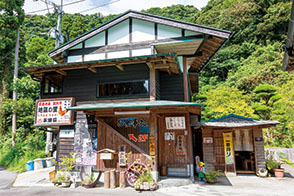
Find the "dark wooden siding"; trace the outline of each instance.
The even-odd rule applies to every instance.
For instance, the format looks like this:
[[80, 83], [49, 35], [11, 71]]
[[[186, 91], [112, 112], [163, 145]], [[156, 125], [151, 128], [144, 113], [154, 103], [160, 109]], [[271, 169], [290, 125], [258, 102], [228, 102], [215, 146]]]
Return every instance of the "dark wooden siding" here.
[[160, 72], [160, 99], [163, 100], [169, 100], [180, 101], [184, 101], [184, 97], [183, 80], [183, 76], [178, 74], [174, 74], [170, 75], [166, 72]]
[[63, 92], [62, 94], [48, 95], [41, 95], [42, 98], [46, 98], [69, 97], [75, 97], [77, 102], [84, 101], [93, 101], [97, 100], [96, 95], [96, 88], [98, 82], [104, 83], [111, 82], [118, 82], [134, 80], [144, 80], [149, 79], [149, 69], [146, 64], [136, 64], [134, 65], [124, 65], [125, 70], [121, 71], [114, 66], [108, 67], [98, 68], [97, 73], [94, 73], [86, 69], [82, 69], [66, 71], [67, 75], [64, 77]]
[[[69, 157], [71, 152], [72, 153], [73, 153], [74, 147], [74, 138], [60, 138], [58, 133], [57, 151], [57, 162], [59, 165], [61, 161], [62, 163], [61, 158], [63, 158], [65, 156]], [[74, 130], [74, 126], [61, 126], [60, 129], [70, 129]]]

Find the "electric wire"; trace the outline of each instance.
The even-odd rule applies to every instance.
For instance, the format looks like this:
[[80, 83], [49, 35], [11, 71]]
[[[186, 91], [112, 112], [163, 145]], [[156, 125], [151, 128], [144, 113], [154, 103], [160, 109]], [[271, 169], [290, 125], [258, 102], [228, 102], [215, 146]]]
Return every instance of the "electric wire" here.
[[87, 9], [79, 12], [77, 13], [82, 13], [87, 12], [94, 9], [108, 5], [121, 1], [119, 0], [115, 0], [104, 4], [99, 5], [92, 8]]
[[[78, 1], [72, 2], [64, 4], [62, 5], [65, 6], [66, 6], [78, 3], [85, 1], [87, 0], [80, 0]], [[30, 14], [40, 12], [48, 10], [46, 9], [42, 9], [40, 10], [32, 11], [25, 14]], [[53, 7], [47, 8], [50, 9], [54, 9], [54, 5]]]

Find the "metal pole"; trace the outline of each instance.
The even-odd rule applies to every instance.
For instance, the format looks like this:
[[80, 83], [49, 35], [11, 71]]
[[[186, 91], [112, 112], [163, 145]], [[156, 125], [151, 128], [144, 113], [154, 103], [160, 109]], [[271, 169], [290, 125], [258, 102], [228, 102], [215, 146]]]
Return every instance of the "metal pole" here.
[[[17, 32], [17, 36], [15, 50], [15, 59], [14, 72], [14, 83], [18, 76], [18, 68], [19, 52], [19, 43], [20, 31], [20, 27], [18, 27]], [[15, 144], [15, 137], [17, 125], [16, 124], [17, 119], [16, 117], [16, 113], [14, 110], [12, 120], [12, 146], [16, 145]], [[17, 101], [17, 94], [15, 90], [13, 90], [13, 100]]]
[[55, 48], [59, 47], [60, 43], [62, 39], [61, 27], [62, 25], [62, 14], [63, 4], [63, 0], [61, 0], [61, 4], [59, 6], [55, 5], [53, 6], [56, 6], [57, 14], [58, 15], [57, 18], [57, 27], [58, 35], [56, 39], [56, 43]]

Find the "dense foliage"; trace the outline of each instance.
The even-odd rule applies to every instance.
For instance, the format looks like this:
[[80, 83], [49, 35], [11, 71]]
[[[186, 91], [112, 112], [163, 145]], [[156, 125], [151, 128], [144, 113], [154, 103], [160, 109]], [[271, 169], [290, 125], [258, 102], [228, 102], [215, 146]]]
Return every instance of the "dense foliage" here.
[[[193, 96], [193, 100], [203, 104], [202, 120], [211, 120], [232, 113], [258, 119], [278, 120], [282, 123], [273, 128], [264, 130], [265, 141], [267, 146], [294, 147], [294, 88], [294, 74], [281, 71], [283, 54], [282, 47], [285, 42], [291, 5], [291, 0], [210, 0], [206, 6], [200, 10], [192, 6], [175, 5], [162, 8], [152, 8], [141, 11], [149, 13], [228, 30], [235, 31], [234, 36], [215, 56], [200, 74], [200, 93]], [[49, 35], [49, 31], [56, 26], [56, 14], [38, 15], [24, 15], [21, 7], [24, 1], [18, 0], [0, 0], [0, 73], [1, 77], [0, 96], [0, 129], [1, 133], [0, 148], [0, 165], [15, 167], [17, 162], [22, 161], [21, 165], [26, 161], [40, 155], [45, 144], [43, 132], [33, 127], [34, 102], [39, 97], [39, 82], [33, 80], [20, 69], [24, 67], [49, 64], [53, 63], [46, 53], [55, 47], [55, 42]], [[62, 32], [66, 42], [90, 30], [115, 17], [116, 15], [105, 16], [97, 13], [92, 15], [70, 14], [64, 14], [62, 24]], [[12, 80], [13, 70], [13, 58], [16, 34], [16, 29], [21, 24], [20, 55], [20, 68], [19, 79], [13, 84]], [[11, 126], [12, 111], [17, 111], [17, 144], [14, 148], [10, 148]], [[13, 88], [18, 92], [18, 101], [11, 100]], [[25, 166], [21, 166], [18, 170], [23, 170]]]

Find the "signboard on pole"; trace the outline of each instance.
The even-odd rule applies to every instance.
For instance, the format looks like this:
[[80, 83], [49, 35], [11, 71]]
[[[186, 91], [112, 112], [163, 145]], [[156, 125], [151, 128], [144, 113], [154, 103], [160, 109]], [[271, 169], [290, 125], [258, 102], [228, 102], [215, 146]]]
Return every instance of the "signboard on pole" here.
[[73, 123], [73, 112], [71, 111], [67, 111], [66, 109], [73, 106], [74, 104], [74, 98], [70, 97], [72, 98], [66, 98], [46, 99], [41, 99], [36, 101], [35, 120], [34, 125], [37, 126], [51, 126], [68, 125], [72, 125]]

